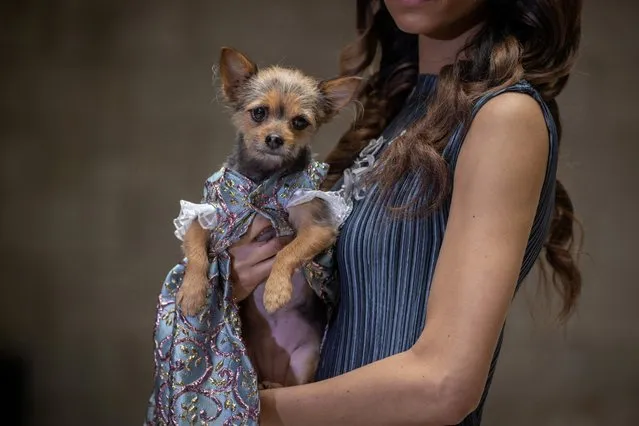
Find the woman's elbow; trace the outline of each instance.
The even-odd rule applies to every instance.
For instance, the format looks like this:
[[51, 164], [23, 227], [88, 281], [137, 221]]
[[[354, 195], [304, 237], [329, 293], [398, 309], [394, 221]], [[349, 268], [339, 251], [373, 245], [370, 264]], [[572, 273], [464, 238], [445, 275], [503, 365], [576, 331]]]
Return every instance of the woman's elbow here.
[[449, 376], [444, 378], [439, 382], [438, 389], [438, 397], [437, 399], [440, 411], [441, 420], [443, 424], [454, 425], [461, 423], [467, 416], [477, 408], [480, 403], [483, 389], [462, 378], [455, 378]]
[[[432, 369], [432, 364], [428, 367], [429, 363], [423, 363], [421, 368], [428, 368], [428, 371], [421, 374], [421, 384], [417, 384], [421, 391], [414, 392], [413, 396], [416, 397], [414, 407], [419, 417], [424, 416], [429, 417], [420, 419], [420, 424], [440, 424], [453, 425], [461, 423], [468, 415], [476, 409], [480, 402], [484, 387], [480, 380], [475, 380], [467, 375], [449, 372], [446, 367]], [[428, 409], [424, 409], [424, 404], [429, 404]]]
[[477, 408], [481, 399], [481, 392], [474, 391], [471, 387], [464, 387], [463, 383], [456, 385], [449, 385], [441, 390], [439, 399], [442, 410], [441, 415], [445, 425], [455, 425], [460, 423], [471, 413]]

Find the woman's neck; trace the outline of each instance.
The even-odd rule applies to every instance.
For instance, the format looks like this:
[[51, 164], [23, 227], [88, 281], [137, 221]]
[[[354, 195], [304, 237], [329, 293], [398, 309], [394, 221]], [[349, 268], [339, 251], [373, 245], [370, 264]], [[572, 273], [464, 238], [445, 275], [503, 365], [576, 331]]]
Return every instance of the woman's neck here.
[[420, 35], [418, 40], [419, 46], [419, 72], [422, 74], [431, 74], [438, 75], [442, 67], [453, 63], [456, 59], [457, 54], [465, 45], [470, 38], [475, 35], [481, 25], [476, 24], [448, 37], [433, 37], [425, 35]]

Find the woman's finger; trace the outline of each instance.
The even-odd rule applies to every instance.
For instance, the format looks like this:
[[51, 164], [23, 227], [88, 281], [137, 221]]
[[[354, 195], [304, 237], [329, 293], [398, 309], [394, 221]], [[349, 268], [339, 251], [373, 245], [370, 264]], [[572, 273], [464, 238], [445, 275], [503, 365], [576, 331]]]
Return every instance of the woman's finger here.
[[255, 242], [229, 248], [229, 252], [233, 261], [233, 269], [240, 270], [250, 269], [256, 264], [276, 255], [279, 250], [289, 242], [286, 238], [274, 238], [266, 242]]
[[233, 295], [236, 301], [240, 302], [250, 295], [258, 285], [266, 281], [271, 271], [275, 258], [276, 257], [272, 257], [255, 265], [250, 271], [250, 276], [235, 276], [232, 272], [232, 278], [234, 282], [233, 289]]
[[282, 237], [278, 238], [274, 238], [266, 242], [257, 242], [248, 244], [243, 247], [247, 249], [246, 263], [255, 265], [274, 256], [285, 246], [291, 241], [292, 237]]
[[271, 239], [276, 237], [276, 233], [275, 229], [271, 226], [263, 229], [258, 235], [258, 236], [253, 239], [252, 242], [263, 242], [271, 240]]
[[[275, 260], [275, 256], [267, 259], [256, 264], [253, 269], [253, 275], [255, 282], [254, 287], [267, 280], [270, 274]], [[255, 289], [252, 287], [251, 291]]]
[[263, 233], [273, 226], [270, 221], [264, 217], [260, 215], [256, 215], [252, 222], [247, 231], [232, 247], [236, 247], [251, 243]]

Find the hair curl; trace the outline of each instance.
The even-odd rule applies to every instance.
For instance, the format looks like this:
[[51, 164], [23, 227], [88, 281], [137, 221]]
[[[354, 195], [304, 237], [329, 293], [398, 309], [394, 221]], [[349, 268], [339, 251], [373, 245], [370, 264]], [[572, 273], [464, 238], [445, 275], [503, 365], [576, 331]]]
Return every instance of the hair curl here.
[[[535, 87], [549, 107], [561, 136], [560, 116], [556, 99], [567, 83], [580, 43], [582, 0], [484, 0], [485, 23], [458, 54], [457, 60], [441, 69], [436, 90], [432, 96], [426, 116], [410, 128], [385, 151], [371, 179], [379, 184], [383, 194], [388, 195], [394, 184], [409, 172], [420, 176], [421, 187], [419, 195], [410, 204], [423, 214], [439, 206], [447, 199], [450, 189], [450, 171], [441, 153], [458, 123], [468, 124], [473, 104], [480, 97], [525, 79]], [[325, 159], [330, 166], [325, 188], [334, 185], [370, 139], [378, 137], [389, 122], [399, 111], [414, 86], [418, 73], [418, 57], [417, 36], [407, 34], [398, 29], [383, 2], [376, 0], [357, 0], [357, 40], [343, 49], [340, 62], [342, 75], [358, 75], [375, 68], [362, 89], [359, 98], [365, 110]], [[554, 213], [545, 247], [545, 259], [553, 269], [552, 282], [564, 301], [559, 317], [565, 320], [572, 312], [581, 290], [581, 275], [572, 253], [574, 242], [574, 208], [565, 187], [557, 180]], [[378, 53], [380, 62], [378, 67], [372, 67]], [[392, 206], [393, 210], [401, 210], [408, 206]]]

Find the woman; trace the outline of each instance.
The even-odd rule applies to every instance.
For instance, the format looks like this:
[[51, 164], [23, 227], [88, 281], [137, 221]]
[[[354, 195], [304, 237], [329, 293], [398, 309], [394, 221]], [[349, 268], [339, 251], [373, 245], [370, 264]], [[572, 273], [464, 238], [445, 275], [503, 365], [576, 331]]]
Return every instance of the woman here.
[[[341, 300], [327, 331], [316, 383], [262, 392], [262, 425], [478, 425], [500, 347], [504, 323], [512, 297], [543, 249], [557, 279], [555, 285], [563, 299], [562, 318], [569, 316], [579, 294], [582, 279], [570, 253], [572, 241], [572, 206], [565, 189], [555, 180], [560, 130], [555, 98], [565, 86], [579, 44], [581, 0], [387, 0], [383, 3], [363, 0], [358, 1], [358, 41], [346, 49], [342, 59], [343, 74], [360, 74], [372, 65], [378, 45], [381, 50], [381, 63], [361, 94], [364, 113], [329, 155], [330, 183], [339, 188], [344, 169], [363, 165], [356, 157], [372, 138], [383, 136], [366, 151], [377, 159], [359, 189], [360, 195], [341, 233], [336, 250]], [[266, 243], [245, 243], [234, 248], [234, 266], [240, 299], [267, 277], [273, 255], [282, 243], [276, 240]], [[258, 235], [267, 224], [255, 221], [250, 235]]]

